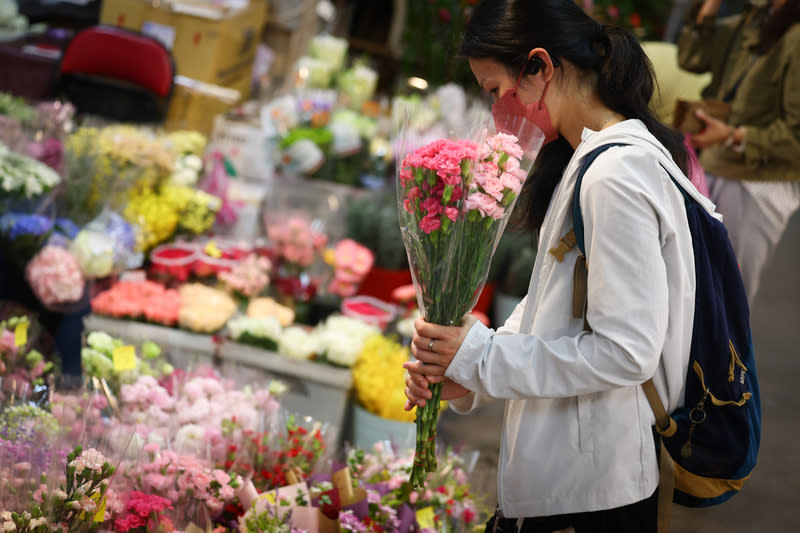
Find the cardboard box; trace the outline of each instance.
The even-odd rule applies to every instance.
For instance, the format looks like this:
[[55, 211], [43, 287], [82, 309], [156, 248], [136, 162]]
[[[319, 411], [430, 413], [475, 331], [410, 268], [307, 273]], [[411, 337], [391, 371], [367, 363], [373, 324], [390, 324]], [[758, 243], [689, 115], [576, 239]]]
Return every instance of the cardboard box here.
[[250, 79], [256, 50], [266, 15], [266, 0], [252, 0], [245, 8], [233, 9], [216, 6], [208, 2], [193, 2], [186, 0], [167, 2], [151, 2], [143, 0], [103, 0], [100, 18], [102, 24], [113, 25], [141, 32], [157, 38], [172, 52], [178, 75], [224, 87], [241, 86], [244, 78]]
[[185, 129], [198, 131], [207, 136], [211, 134], [216, 116], [223, 114], [242, 100], [242, 93], [235, 89], [217, 86], [178, 76], [175, 81], [173, 92], [164, 126], [168, 130], [172, 131]]

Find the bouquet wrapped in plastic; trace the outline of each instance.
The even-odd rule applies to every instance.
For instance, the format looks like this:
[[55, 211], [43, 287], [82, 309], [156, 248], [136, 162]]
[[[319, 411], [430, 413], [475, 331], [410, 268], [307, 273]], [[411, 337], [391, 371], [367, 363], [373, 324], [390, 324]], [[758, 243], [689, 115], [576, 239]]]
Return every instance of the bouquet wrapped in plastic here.
[[[457, 325], [474, 306], [486, 280], [492, 256], [544, 138], [540, 130], [521, 118], [514, 120], [497, 120], [504, 128], [494, 133], [486, 119], [470, 139], [439, 139], [398, 159], [399, 163], [397, 184], [400, 225], [420, 309], [428, 322], [444, 325]], [[432, 384], [432, 397], [423, 408], [417, 408], [417, 440], [415, 460], [411, 475], [411, 483], [419, 487], [424, 481], [424, 473], [436, 470], [435, 442], [441, 384]]]

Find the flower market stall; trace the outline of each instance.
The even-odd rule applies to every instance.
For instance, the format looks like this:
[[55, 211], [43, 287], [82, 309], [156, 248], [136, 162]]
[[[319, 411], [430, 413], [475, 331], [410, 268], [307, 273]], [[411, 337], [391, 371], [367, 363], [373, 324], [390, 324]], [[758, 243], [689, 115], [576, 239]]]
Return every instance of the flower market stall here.
[[[0, 307], [0, 531], [368, 532], [469, 531], [489, 511], [470, 493], [469, 480], [477, 455], [439, 442], [439, 469], [422, 482], [410, 483], [416, 432], [413, 413], [402, 409], [410, 323], [419, 313], [408, 287], [412, 279], [398, 221], [393, 169], [398, 154], [450, 135], [465, 136], [480, 105], [455, 84], [391, 98], [377, 93], [379, 74], [366, 58], [349, 57], [348, 41], [324, 33], [311, 38], [306, 54], [291, 66], [286, 88], [218, 115], [192, 110], [211, 131], [175, 117], [175, 104], [163, 124], [125, 124], [79, 113], [66, 101], [31, 103], [0, 93], [0, 270], [4, 281]], [[127, 13], [127, 2], [113, 2], [115, 11]], [[406, 122], [404, 138], [397, 138], [402, 116]], [[488, 298], [477, 309], [490, 313]]]

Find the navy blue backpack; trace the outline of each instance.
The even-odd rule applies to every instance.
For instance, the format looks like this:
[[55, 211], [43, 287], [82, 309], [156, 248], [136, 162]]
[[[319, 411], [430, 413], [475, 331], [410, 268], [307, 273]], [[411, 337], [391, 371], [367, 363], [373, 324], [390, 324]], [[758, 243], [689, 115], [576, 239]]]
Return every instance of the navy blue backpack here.
[[[668, 415], [650, 379], [643, 387], [656, 417], [656, 429], [661, 437], [661, 467], [662, 485], [669, 475], [664, 469], [674, 470], [673, 501], [688, 507], [702, 507], [722, 503], [739, 491], [755, 465], [760, 441], [761, 421], [760, 400], [749, 318], [749, 308], [738, 265], [724, 225], [705, 210], [670, 176], [684, 197], [689, 227], [693, 243], [696, 283], [694, 323], [683, 407]], [[616, 143], [597, 147], [583, 159], [577, 176], [572, 205], [574, 241], [585, 256], [582, 215], [579, 200], [582, 179], [588, 168], [601, 153], [614, 146], [628, 146]]]

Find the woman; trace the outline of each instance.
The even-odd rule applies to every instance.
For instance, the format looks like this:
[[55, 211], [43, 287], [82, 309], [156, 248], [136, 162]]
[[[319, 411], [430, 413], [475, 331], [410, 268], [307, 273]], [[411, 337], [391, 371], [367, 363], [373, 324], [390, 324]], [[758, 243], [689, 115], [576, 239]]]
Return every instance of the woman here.
[[[496, 332], [469, 318], [462, 327], [444, 327], [417, 320], [411, 348], [417, 360], [403, 365], [408, 369], [406, 409], [422, 405], [430, 396], [427, 383], [443, 382], [443, 396], [461, 414], [494, 399], [506, 401], [498, 478], [498, 512], [490, 523], [490, 530], [547, 532], [570, 528], [582, 532], [655, 532], [658, 474], [652, 429], [654, 417], [640, 385], [652, 377], [668, 411], [679, 406], [687, 366], [693, 319], [695, 278], [692, 248], [683, 199], [664, 167], [710, 212], [714, 207], [685, 178], [686, 153], [681, 136], [660, 123], [648, 109], [654, 86], [651, 68], [638, 42], [625, 30], [597, 24], [571, 0], [488, 0], [479, 5], [466, 28], [461, 50], [481, 87], [495, 96], [497, 116], [509, 110], [535, 121], [547, 137], [526, 187], [527, 205], [521, 205], [528, 229], [539, 233], [539, 248], [528, 293], [502, 328]], [[592, 331], [584, 331], [584, 317], [572, 317], [573, 271], [578, 251], [572, 250], [560, 261], [550, 252], [572, 227], [571, 204], [578, 162], [594, 148], [609, 143], [626, 143], [602, 153], [585, 174], [580, 195], [588, 263], [588, 322]]]
[[715, 18], [722, 0], [703, 0], [694, 6], [679, 40], [679, 58], [682, 68], [696, 72], [712, 71], [712, 81], [703, 93], [704, 98], [727, 101], [732, 105], [727, 124], [700, 112], [697, 117], [705, 123], [705, 129], [692, 137], [693, 144], [702, 150], [700, 161], [706, 170], [711, 198], [721, 212], [740, 266], [746, 291], [751, 302], [757, 293], [761, 272], [781, 238], [791, 216], [800, 205], [800, 55], [800, 0], [773, 0], [747, 6], [741, 15], [720, 19]]

